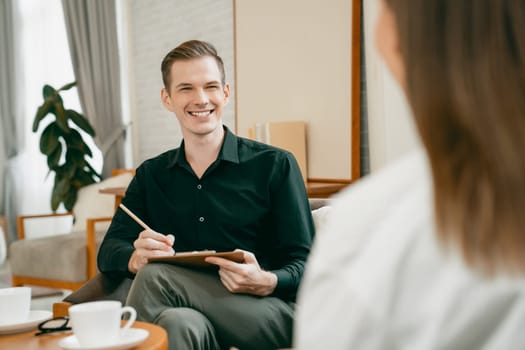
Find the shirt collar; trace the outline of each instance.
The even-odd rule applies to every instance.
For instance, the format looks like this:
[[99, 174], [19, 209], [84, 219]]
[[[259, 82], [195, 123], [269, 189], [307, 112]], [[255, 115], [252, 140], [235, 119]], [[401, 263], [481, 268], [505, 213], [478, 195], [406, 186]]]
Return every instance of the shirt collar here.
[[[218, 158], [219, 159], [227, 161], [238, 164], [239, 163], [238, 144], [238, 137], [234, 134], [225, 126], [223, 126], [225, 133], [223, 144], [219, 153]], [[174, 154], [172, 155], [171, 159], [168, 163], [168, 169], [174, 166], [177, 164], [182, 166], [188, 164], [185, 155], [185, 145], [184, 140], [182, 140], [179, 148], [175, 150]]]
[[218, 156], [219, 159], [227, 161], [238, 164], [239, 163], [238, 144], [238, 137], [234, 134], [224, 125], [225, 132], [225, 136], [223, 144], [220, 152]]

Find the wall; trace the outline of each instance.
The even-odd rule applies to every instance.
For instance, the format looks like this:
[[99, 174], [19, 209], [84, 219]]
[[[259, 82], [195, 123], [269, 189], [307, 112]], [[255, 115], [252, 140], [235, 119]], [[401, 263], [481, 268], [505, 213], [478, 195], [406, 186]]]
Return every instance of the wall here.
[[370, 156], [370, 167], [372, 173], [402, 156], [418, 146], [419, 141], [407, 102], [401, 89], [381, 59], [375, 47], [375, 35], [374, 31], [378, 10], [378, 0], [365, 0], [364, 5], [365, 47], [367, 83], [369, 140]]
[[[161, 78], [160, 63], [165, 54], [180, 42], [192, 38], [204, 39], [214, 43], [225, 60], [227, 79], [232, 86], [232, 98], [225, 112], [224, 121], [230, 128], [235, 129], [234, 107], [235, 103], [233, 17], [233, 0], [195, 0], [191, 1], [133, 0], [123, 2], [128, 42], [126, 52], [122, 58], [130, 65], [126, 75], [129, 79], [129, 117], [133, 124], [133, 166], [152, 156], [179, 145], [181, 134], [175, 117], [163, 108], [160, 101]], [[404, 96], [375, 51], [373, 37], [373, 30], [378, 4], [377, 0], [365, 0], [364, 7], [365, 44], [368, 81], [368, 104], [371, 172], [375, 171], [416, 147], [418, 141]], [[271, 110], [264, 115], [269, 119], [284, 115], [291, 118], [304, 119], [304, 104], [313, 99], [317, 106], [307, 111], [311, 130], [328, 127], [342, 121], [349, 121], [349, 85], [334, 86], [329, 84], [310, 83], [305, 90], [302, 83], [282, 86], [276, 82], [274, 86], [294, 92], [316, 92], [313, 96], [280, 101], [280, 107], [266, 98], [260, 100]], [[284, 21], [295, 16], [295, 9], [319, 6], [308, 15], [313, 24], [311, 28], [340, 28], [339, 39], [345, 37], [350, 41], [350, 23], [340, 24], [350, 18], [350, 1], [332, 0], [329, 7], [323, 2], [309, 0], [296, 7], [290, 6], [296, 2], [269, 0], [283, 9], [273, 14]], [[310, 177], [339, 178], [348, 178], [350, 156], [345, 157], [348, 163], [337, 162], [338, 169], [323, 172], [314, 169], [332, 169], [332, 165], [325, 165], [341, 153], [350, 151], [350, 126], [343, 125], [333, 131], [345, 137], [341, 143], [335, 142], [339, 137], [326, 137], [316, 142], [322, 142], [326, 147], [310, 147], [310, 153], [320, 152], [321, 156], [314, 156], [310, 161]], [[318, 104], [325, 98], [319, 98], [327, 92], [344, 94], [339, 112], [327, 112], [334, 106]], [[243, 123], [244, 118], [255, 118], [251, 114], [259, 113], [257, 119], [263, 118], [258, 108], [247, 108], [244, 113], [238, 121], [239, 134], [243, 135], [250, 122]], [[343, 61], [333, 61], [332, 66], [343, 66], [341, 74], [349, 77], [345, 62], [350, 63], [349, 53], [344, 53], [339, 56], [330, 51], [325, 51], [330, 56]], [[318, 37], [316, 33], [304, 33], [297, 38], [304, 41], [325, 45], [326, 36]], [[316, 65], [306, 68], [306, 77], [316, 77], [312, 81], [317, 82], [322, 72], [330, 67]], [[333, 16], [334, 20], [327, 23], [315, 22], [327, 14]], [[287, 104], [298, 111], [283, 113], [282, 104]], [[254, 66], [257, 74], [265, 75], [263, 64]], [[249, 1], [250, 6], [260, 6], [264, 2]], [[249, 0], [236, 0], [245, 4]]]
[[351, 0], [332, 0], [323, 2], [315, 0], [275, 0], [255, 1], [237, 0], [235, 4], [237, 84], [237, 125], [239, 135], [247, 136], [247, 129], [259, 122], [266, 122], [304, 120], [307, 125], [308, 178], [351, 179], [351, 114], [350, 110], [351, 24]]
[[[130, 106], [129, 110], [132, 127], [134, 150], [133, 165], [137, 166], [143, 161], [173, 147], [178, 147], [183, 138], [175, 116], [163, 108], [160, 99], [160, 91], [162, 87], [160, 68], [161, 61], [170, 50], [186, 40], [195, 39], [205, 40], [214, 44], [225, 62], [226, 78], [228, 82], [234, 82], [233, 55], [233, 7], [232, 0], [195, 0], [189, 1], [134, 0], [124, 1], [123, 8], [128, 41], [126, 46], [128, 51], [124, 58], [127, 58], [128, 73], [131, 78], [128, 85], [130, 89], [128, 93]], [[233, 97], [223, 116], [224, 124], [235, 130], [234, 111], [235, 101]]]

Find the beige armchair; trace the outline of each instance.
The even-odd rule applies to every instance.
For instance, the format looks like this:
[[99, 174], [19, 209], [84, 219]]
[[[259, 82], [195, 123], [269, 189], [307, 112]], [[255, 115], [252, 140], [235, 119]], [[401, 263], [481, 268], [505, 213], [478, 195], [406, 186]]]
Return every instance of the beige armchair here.
[[[120, 175], [113, 176], [101, 182], [84, 187], [79, 190], [77, 201], [72, 212], [35, 215], [25, 215], [17, 217], [18, 240], [12, 243], [9, 248], [9, 255], [13, 286], [30, 285], [44, 286], [54, 288], [75, 290], [97, 274], [96, 259], [97, 252], [114, 213], [114, 196], [99, 193], [102, 188], [115, 187], [127, 187], [133, 176], [134, 170], [123, 171], [119, 170], [112, 173]], [[74, 216], [76, 220], [69, 233], [31, 239], [26, 232], [26, 223], [30, 220], [40, 220], [46, 218], [69, 216]]]

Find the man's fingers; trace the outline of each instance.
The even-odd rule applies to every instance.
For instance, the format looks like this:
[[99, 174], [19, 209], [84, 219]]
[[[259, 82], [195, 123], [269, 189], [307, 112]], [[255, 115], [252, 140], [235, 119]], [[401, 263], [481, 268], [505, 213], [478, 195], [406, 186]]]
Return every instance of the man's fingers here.
[[231, 292], [234, 292], [235, 284], [232, 279], [230, 275], [224, 271], [223, 270], [219, 270], [219, 274], [221, 281], [226, 288], [227, 289]]
[[244, 262], [247, 264], [251, 264], [255, 265], [258, 269], [260, 269], [259, 265], [255, 256], [253, 253], [245, 251], [243, 251], [244, 255], [243, 254], [244, 260]]
[[148, 258], [153, 257], [170, 256], [174, 255], [174, 250], [172, 249], [167, 251], [165, 250], [149, 250], [148, 253]]
[[135, 248], [155, 249], [159, 249], [168, 250], [172, 248], [175, 239], [173, 235], [166, 235], [150, 230], [143, 230], [139, 235], [138, 239], [134, 243]]
[[136, 252], [137, 256], [141, 258], [145, 262], [147, 262], [147, 259], [154, 257], [168, 256], [172, 256], [174, 254], [174, 250], [172, 249], [167, 251], [165, 250], [152, 249], [154, 250], [146, 249], [138, 249], [134, 252]]
[[172, 251], [173, 249], [171, 246], [159, 241], [149, 238], [139, 238], [134, 242], [134, 246], [136, 249], [155, 250]]
[[207, 257], [206, 256], [205, 261], [211, 264], [213, 264], [225, 269], [228, 270], [236, 272], [241, 270], [242, 269], [240, 265], [243, 265], [230, 260], [218, 257]]
[[[151, 230], [145, 230], [140, 233], [139, 238], [150, 238], [168, 244], [172, 244], [174, 241], [174, 236], [170, 234], [171, 235], [165, 235], [161, 233]], [[172, 238], [169, 237], [171, 236]]]
[[[244, 256], [244, 263], [237, 263], [227, 259], [218, 257], [209, 257], [205, 258], [205, 261], [211, 264], [213, 264], [230, 271], [238, 273], [242, 273], [246, 264], [255, 266], [257, 270], [260, 270], [260, 267], [254, 254], [246, 251], [242, 251]], [[236, 251], [241, 251], [237, 249]]]

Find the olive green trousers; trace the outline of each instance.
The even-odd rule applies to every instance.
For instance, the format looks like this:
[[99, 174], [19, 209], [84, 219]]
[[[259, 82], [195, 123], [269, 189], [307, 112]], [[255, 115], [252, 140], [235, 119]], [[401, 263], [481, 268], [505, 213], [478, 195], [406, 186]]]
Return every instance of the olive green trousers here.
[[136, 276], [129, 293], [127, 304], [136, 308], [138, 320], [154, 323], [167, 330], [170, 350], [225, 349], [235, 347], [241, 350], [273, 349], [291, 347], [292, 337], [294, 304], [275, 297], [261, 297], [244, 294], [235, 294], [228, 291], [220, 281], [217, 271], [183, 267], [167, 264], [154, 263], [144, 266]]

